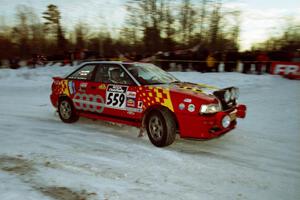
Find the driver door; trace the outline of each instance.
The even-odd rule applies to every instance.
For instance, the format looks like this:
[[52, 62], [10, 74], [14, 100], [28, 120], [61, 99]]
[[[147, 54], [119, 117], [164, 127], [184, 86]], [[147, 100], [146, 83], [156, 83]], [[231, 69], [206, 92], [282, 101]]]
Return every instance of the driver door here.
[[[105, 115], [109, 117], [121, 119], [134, 119], [140, 117], [137, 107], [137, 100], [136, 102], [137, 94], [137, 88], [138, 88], [134, 82], [124, 69], [118, 64], [98, 64], [97, 70], [95, 74], [95, 78], [93, 84], [95, 89], [95, 93], [100, 95], [103, 100], [104, 108], [101, 114]], [[120, 73], [120, 77], [116, 79], [112, 77], [112, 72], [116, 72], [117, 69]]]

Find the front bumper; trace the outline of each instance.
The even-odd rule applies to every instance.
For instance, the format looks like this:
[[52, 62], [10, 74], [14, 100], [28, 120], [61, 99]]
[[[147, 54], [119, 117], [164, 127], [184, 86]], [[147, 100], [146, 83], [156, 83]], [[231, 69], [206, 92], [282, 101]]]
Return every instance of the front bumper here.
[[[236, 118], [245, 118], [246, 114], [246, 105], [237, 105], [235, 108], [227, 111], [219, 112], [215, 114], [207, 115], [185, 115], [177, 116], [178, 122], [179, 122], [180, 136], [183, 138], [209, 139], [221, 136], [222, 135], [235, 128], [237, 123]], [[223, 118], [228, 115], [227, 119], [229, 119], [228, 123], [225, 124]]]

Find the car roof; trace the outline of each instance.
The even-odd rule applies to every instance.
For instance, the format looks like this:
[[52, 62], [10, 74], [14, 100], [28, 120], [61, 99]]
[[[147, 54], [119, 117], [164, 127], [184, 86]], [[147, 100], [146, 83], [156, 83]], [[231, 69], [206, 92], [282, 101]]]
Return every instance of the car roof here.
[[95, 64], [94, 63], [98, 64], [96, 63], [101, 64], [139, 64], [137, 63], [143, 64], [143, 62], [126, 61], [125, 61], [85, 61], [83, 62], [79, 65], [90, 64], [88, 63], [93, 64], [91, 63]]
[[[84, 65], [89, 64], [132, 64], [143, 63], [141, 62], [131, 62], [127, 61], [129, 62], [117, 61], [99, 61], [95, 60], [93, 61], [84, 61], [78, 65], [78, 67], [72, 72], [64, 77], [65, 78], [69, 77], [72, 74], [78, 70], [80, 70]], [[135, 82], [139, 87], [140, 85], [140, 83], [133, 77], [132, 77]], [[129, 74], [131, 73], [129, 72], [128, 72]]]

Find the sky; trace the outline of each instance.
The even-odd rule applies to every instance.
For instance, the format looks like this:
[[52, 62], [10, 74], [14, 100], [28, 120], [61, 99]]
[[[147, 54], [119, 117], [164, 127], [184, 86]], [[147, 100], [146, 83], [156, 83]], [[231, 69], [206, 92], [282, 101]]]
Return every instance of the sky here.
[[[81, 19], [85, 19], [84, 22], [91, 25], [93, 28], [106, 27], [113, 32], [123, 25], [126, 15], [126, 10], [124, 6], [125, 0], [44, 0], [0, 0], [0, 16], [5, 23], [14, 23], [16, 9], [17, 5], [23, 4], [34, 8], [37, 13], [41, 16], [43, 12], [50, 3], [58, 6], [62, 14], [63, 25], [67, 26], [76, 24]], [[300, 0], [229, 0], [223, 0], [224, 5], [222, 6], [229, 8], [236, 8], [242, 11], [241, 22], [241, 27], [240, 42], [241, 50], [250, 49], [252, 44], [262, 42], [267, 39], [271, 35], [276, 35], [280, 34], [282, 29], [285, 25], [288, 17], [293, 17], [300, 20]], [[105, 20], [97, 20], [101, 18]], [[104, 24], [96, 24], [100, 22]]]
[[300, 26], [300, 0], [241, 0], [237, 1], [226, 1], [225, 6], [232, 8], [239, 8], [242, 12], [242, 17], [240, 41], [242, 51], [243, 50], [250, 49], [252, 44], [262, 42], [267, 39], [272, 35], [276, 36], [282, 33], [282, 29], [287, 25], [287, 22], [292, 22], [288, 19], [293, 18], [298, 21]]

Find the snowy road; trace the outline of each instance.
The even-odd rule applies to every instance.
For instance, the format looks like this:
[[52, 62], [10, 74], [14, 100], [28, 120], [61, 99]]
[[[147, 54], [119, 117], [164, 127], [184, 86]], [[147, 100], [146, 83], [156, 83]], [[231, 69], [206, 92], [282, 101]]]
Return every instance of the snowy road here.
[[23, 68], [18, 70], [0, 69], [0, 200], [16, 200], [67, 199], [73, 200], [86, 199], [90, 200], [99, 199], [144, 199], [148, 200], [159, 199], [205, 200], [216, 199], [229, 200], [238, 199], [250, 199], [295, 200], [300, 199], [300, 81], [287, 80], [278, 76], [262, 75], [247, 75], [236, 73], [208, 73], [204, 74], [193, 72], [173, 73], [182, 80], [206, 83], [223, 87], [235, 85], [241, 89], [240, 102], [248, 105], [248, 114], [246, 120], [240, 120], [236, 129], [223, 137], [208, 141], [200, 141], [177, 139], [173, 145], [162, 149], [154, 147], [146, 137], [138, 139], [138, 129], [125, 126], [114, 126], [104, 122], [81, 119], [77, 124], [63, 124], [52, 107], [49, 100], [51, 77], [72, 70], [72, 68], [46, 67], [47, 68], [29, 69]]

